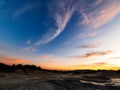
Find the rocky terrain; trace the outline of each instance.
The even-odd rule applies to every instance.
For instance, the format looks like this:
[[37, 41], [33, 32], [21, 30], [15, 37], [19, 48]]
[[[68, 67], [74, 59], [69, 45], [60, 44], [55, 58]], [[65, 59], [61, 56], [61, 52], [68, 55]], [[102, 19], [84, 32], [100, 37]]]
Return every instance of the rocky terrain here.
[[66, 74], [60, 73], [62, 74], [50, 72], [40, 72], [38, 73], [0, 73], [0, 90], [120, 90], [120, 73], [114, 74], [109, 75], [100, 73], [99, 72], [95, 73], [79, 74], [67, 73]]

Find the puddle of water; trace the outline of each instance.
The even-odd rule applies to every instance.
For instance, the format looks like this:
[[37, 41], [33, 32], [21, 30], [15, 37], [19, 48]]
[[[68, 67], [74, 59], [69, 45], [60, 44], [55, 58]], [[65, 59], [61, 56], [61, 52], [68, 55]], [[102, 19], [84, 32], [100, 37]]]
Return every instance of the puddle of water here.
[[88, 81], [80, 80], [81, 83], [89, 83], [95, 85], [105, 86], [105, 84], [103, 83], [94, 82]]
[[120, 86], [120, 78], [111, 78], [111, 84], [113, 84], [113, 86]]
[[111, 78], [110, 80], [106, 80], [106, 82], [101, 82], [103, 83], [98, 82], [88, 81], [80, 80], [81, 83], [89, 83], [95, 85], [105, 86], [109, 85], [114, 86], [120, 86], [120, 78]]

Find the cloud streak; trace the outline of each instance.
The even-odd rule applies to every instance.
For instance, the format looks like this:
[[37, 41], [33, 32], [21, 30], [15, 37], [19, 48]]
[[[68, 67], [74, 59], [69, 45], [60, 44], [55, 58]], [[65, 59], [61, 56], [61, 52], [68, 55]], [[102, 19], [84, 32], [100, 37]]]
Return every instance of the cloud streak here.
[[29, 39], [26, 43], [26, 45], [32, 44], [31, 43], [31, 41]]
[[[84, 1], [79, 1], [76, 3], [72, 1], [74, 0], [69, 0], [63, 1], [65, 0], [60, 0], [58, 1], [57, 2], [57, 3], [55, 1], [51, 3], [52, 7], [48, 7], [52, 9], [49, 9], [50, 14], [53, 16], [56, 23], [57, 29], [51, 28], [49, 32], [42, 36], [43, 37], [34, 44], [37, 46], [48, 43], [49, 42], [53, 40], [58, 36], [60, 35], [67, 25], [75, 11], [79, 13], [80, 13], [79, 19], [80, 18], [82, 18], [82, 21], [78, 21], [80, 22], [80, 25], [88, 25], [93, 28], [98, 28], [110, 21], [117, 15], [120, 13], [120, 5], [118, 3], [119, 1], [118, 0], [114, 1], [110, 0], [107, 0], [103, 2], [103, 0], [97, 0], [92, 3], [88, 4], [88, 6], [87, 7], [87, 3], [86, 1], [82, 2]], [[101, 31], [98, 30], [97, 32], [97, 30], [92, 32], [86, 31], [87, 32], [86, 36], [83, 37], [93, 37], [99, 34]], [[60, 4], [57, 4], [58, 2]], [[82, 35], [83, 36], [84, 32]], [[82, 3], [84, 4], [81, 4]], [[81, 35], [80, 36], [81, 38]]]
[[103, 2], [103, 0], [97, 0], [90, 5], [90, 6], [94, 6], [99, 4]]
[[76, 36], [78, 39], [82, 39], [90, 37], [94, 37], [98, 35], [103, 32], [103, 30], [97, 29], [98, 30], [94, 29], [96, 30], [85, 30], [85, 31], [81, 33]]
[[56, 38], [59, 34], [63, 31], [70, 20], [72, 16], [72, 15], [74, 12], [76, 7], [73, 7], [71, 1], [67, 1], [61, 0], [56, 2], [58, 3], [59, 2], [58, 6], [52, 7], [52, 9], [56, 8], [60, 8], [56, 10], [53, 15], [54, 19], [56, 23], [57, 29], [56, 30], [52, 29], [55, 31], [49, 32], [43, 36], [43, 38], [36, 42], [35, 45], [41, 45], [49, 42]]
[[[102, 2], [102, 0], [98, 0], [101, 2], [96, 2], [96, 5], [95, 3], [91, 5], [93, 6], [91, 7], [90, 5], [89, 8], [86, 8], [82, 11], [83, 21], [79, 23], [81, 24], [84, 25], [89, 25], [93, 27], [94, 28], [98, 28], [103, 25], [107, 23], [113, 19], [114, 17], [120, 13], [120, 7], [119, 0], [114, 1], [110, 0], [105, 0], [107, 1]], [[93, 10], [88, 10], [91, 9]]]
[[92, 48], [97, 48], [101, 46], [102, 44], [102, 42], [95, 42], [97, 43], [90, 44], [86, 44], [81, 46], [81, 48], [89, 49]]
[[34, 47], [27, 47], [22, 50], [22, 51], [30, 53], [28, 52], [31, 52], [35, 53], [35, 52], [38, 50]]
[[78, 59], [86, 59], [94, 57], [106, 55], [111, 53], [113, 51], [102, 51], [100, 52], [94, 52], [86, 53], [85, 55], [79, 56], [70, 56], [71, 58]]
[[[116, 16], [120, 14], [120, 1], [118, 0], [112, 1], [114, 0], [94, 0], [94, 2], [89, 4], [88, 5], [86, 1], [83, 2], [77, 9], [78, 14], [79, 12], [78, 24], [80, 27], [81, 28], [83, 25], [84, 29], [83, 31], [80, 30], [80, 32], [74, 36], [68, 41], [67, 40], [67, 44], [69, 44], [69, 45], [76, 41], [77, 42], [81, 41], [79, 40], [84, 40], [90, 38], [95, 38], [100, 36], [97, 36], [104, 33], [104, 29], [100, 28], [103, 26], [113, 20]], [[81, 1], [78, 2], [78, 3], [79, 4]]]
[[99, 46], [95, 45], [83, 45], [82, 48], [88, 48], [86, 49], [91, 48], [97, 48]]

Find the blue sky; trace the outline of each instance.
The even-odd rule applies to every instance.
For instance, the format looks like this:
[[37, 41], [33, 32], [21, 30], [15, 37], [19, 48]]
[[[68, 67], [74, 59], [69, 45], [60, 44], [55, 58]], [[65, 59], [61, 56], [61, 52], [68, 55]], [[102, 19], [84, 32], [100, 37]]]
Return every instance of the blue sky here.
[[[120, 29], [119, 25], [120, 21], [120, 1], [118, 0], [61, 0], [16, 0], [0, 0], [0, 62], [11, 64], [15, 63], [16, 64], [20, 63], [25, 64], [34, 64], [42, 66], [43, 68], [54, 69], [87, 69], [85, 68], [92, 69], [98, 67], [102, 69], [115, 69], [120, 67], [120, 64], [118, 64], [120, 55], [119, 54], [120, 50], [119, 46], [120, 36], [119, 37]], [[116, 61], [117, 63], [113, 62]]]

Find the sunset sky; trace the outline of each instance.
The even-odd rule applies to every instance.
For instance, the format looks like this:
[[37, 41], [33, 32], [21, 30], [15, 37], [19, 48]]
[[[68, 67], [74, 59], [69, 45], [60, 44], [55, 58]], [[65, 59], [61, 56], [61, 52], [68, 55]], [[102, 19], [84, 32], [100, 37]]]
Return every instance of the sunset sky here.
[[120, 69], [120, 0], [0, 0], [0, 63], [5, 63], [10, 65], [15, 64], [34, 64], [43, 68], [49, 69], [64, 70], [87, 69]]

